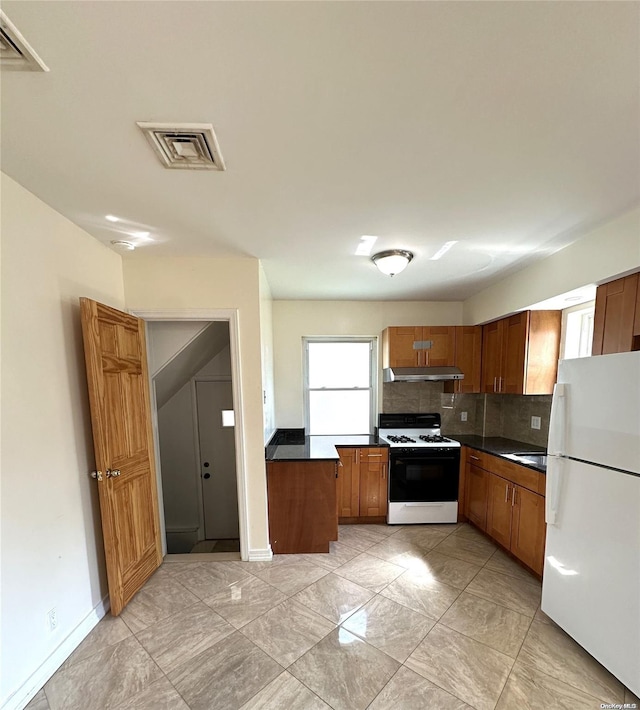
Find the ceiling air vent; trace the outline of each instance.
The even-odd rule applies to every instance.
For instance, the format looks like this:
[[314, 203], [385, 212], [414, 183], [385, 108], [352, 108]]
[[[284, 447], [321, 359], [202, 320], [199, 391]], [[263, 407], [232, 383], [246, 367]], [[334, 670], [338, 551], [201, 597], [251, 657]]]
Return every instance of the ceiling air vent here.
[[177, 124], [137, 122], [140, 127], [165, 167], [173, 169], [194, 169], [225, 170], [224, 162], [211, 124]]
[[4, 69], [28, 71], [40, 71], [49, 72], [48, 68], [21, 34], [9, 19], [4, 12], [0, 10], [0, 67]]

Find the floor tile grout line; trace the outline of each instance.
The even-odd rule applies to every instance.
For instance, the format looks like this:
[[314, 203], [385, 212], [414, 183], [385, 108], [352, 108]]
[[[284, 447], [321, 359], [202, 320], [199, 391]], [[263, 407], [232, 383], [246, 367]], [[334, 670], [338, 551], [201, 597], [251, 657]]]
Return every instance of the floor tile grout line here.
[[[516, 659], [527, 668], [534, 671], [534, 672], [544, 676], [562, 684], [574, 690], [584, 694], [592, 698], [598, 703], [602, 704], [611, 702], [610, 700], [606, 701], [593, 695], [589, 692], [572, 684], [566, 680], [551, 675], [522, 660]], [[613, 703], [620, 702], [624, 703], [624, 699], [621, 701], [617, 701], [613, 700]], [[623, 687], [623, 692], [625, 686], [619, 681]], [[624, 697], [624, 691], [623, 693], [623, 699]]]

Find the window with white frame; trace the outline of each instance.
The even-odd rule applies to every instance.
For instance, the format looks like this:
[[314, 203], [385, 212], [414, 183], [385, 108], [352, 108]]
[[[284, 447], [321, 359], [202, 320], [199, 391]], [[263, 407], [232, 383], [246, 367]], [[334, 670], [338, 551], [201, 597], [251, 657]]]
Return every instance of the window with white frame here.
[[339, 435], [370, 434], [374, 429], [376, 394], [376, 338], [304, 338], [305, 422], [307, 433], [313, 435]]
[[563, 339], [561, 351], [561, 359], [569, 359], [591, 356], [593, 333], [595, 301], [568, 308], [563, 311]]

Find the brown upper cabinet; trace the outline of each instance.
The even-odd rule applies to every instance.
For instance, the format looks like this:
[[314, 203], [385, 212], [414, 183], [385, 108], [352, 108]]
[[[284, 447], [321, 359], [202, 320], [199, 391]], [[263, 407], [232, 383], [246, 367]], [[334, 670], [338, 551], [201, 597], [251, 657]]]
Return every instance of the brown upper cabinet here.
[[453, 366], [455, 357], [456, 331], [455, 326], [407, 326], [403, 327], [390, 327], [384, 330], [382, 335], [383, 367], [402, 367]]
[[454, 365], [464, 373], [464, 380], [456, 380], [446, 385], [453, 384], [453, 392], [468, 393], [481, 393], [482, 333], [482, 326], [455, 326], [455, 354]]
[[640, 274], [636, 273], [602, 285], [597, 288], [594, 318], [594, 329], [592, 349], [592, 355], [599, 355], [640, 350]]
[[492, 393], [529, 394], [551, 394], [556, 380], [561, 328], [561, 311], [527, 311], [483, 325], [482, 366], [482, 391]]

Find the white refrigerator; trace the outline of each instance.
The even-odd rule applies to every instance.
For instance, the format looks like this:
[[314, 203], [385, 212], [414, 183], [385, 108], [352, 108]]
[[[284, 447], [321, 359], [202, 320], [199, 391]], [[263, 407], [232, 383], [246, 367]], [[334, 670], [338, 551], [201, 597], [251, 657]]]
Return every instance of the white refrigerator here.
[[640, 695], [640, 351], [560, 361], [552, 403], [547, 462], [546, 507], [547, 532], [541, 609], [633, 692]]

